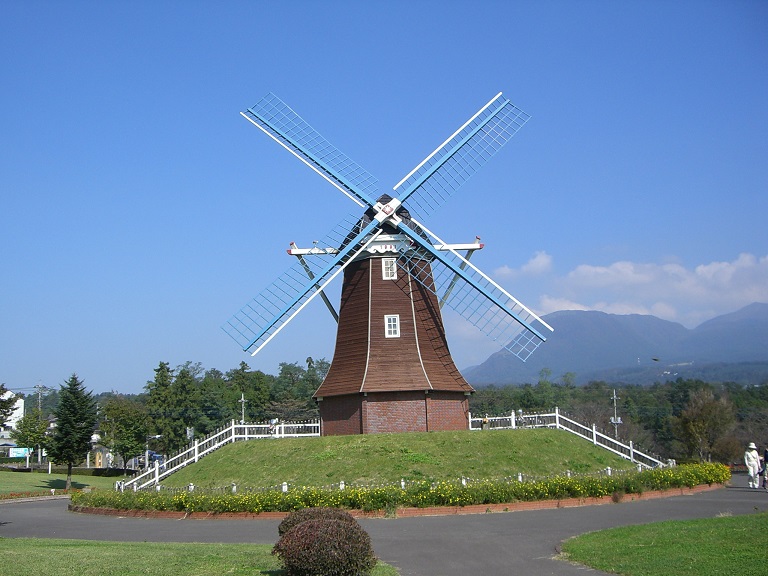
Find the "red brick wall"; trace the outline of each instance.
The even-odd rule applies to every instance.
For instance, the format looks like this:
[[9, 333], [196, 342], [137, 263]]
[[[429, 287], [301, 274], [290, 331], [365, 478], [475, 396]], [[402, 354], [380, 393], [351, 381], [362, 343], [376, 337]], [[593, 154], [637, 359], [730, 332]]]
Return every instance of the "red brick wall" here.
[[349, 395], [324, 398], [319, 404], [322, 435], [338, 435], [368, 433], [391, 433], [415, 431], [419, 432], [443, 430], [463, 430], [468, 428], [468, 398], [463, 393], [451, 392], [432, 392], [425, 394], [422, 390], [412, 392], [393, 392], [371, 393], [367, 395]]
[[423, 391], [414, 392], [394, 392], [372, 393], [367, 396], [365, 406], [367, 428], [364, 432], [371, 433], [382, 433], [422, 431], [427, 431], [427, 420], [425, 395]]
[[323, 400], [318, 403], [321, 421], [321, 435], [325, 436], [338, 435], [363, 434], [361, 396], [355, 395], [347, 395], [328, 398]]
[[468, 397], [462, 393], [446, 392], [432, 392], [427, 396], [429, 420], [429, 431], [448, 430], [463, 430], [468, 429], [469, 406]]

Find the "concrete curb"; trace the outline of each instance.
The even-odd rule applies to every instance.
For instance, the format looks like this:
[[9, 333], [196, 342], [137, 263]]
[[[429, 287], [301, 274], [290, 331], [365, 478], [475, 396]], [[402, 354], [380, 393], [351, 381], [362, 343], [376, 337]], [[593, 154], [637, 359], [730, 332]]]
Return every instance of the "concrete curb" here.
[[46, 496], [36, 496], [17, 498], [10, 498], [0, 499], [0, 505], [5, 504], [9, 504], [23, 502], [32, 502], [46, 500], [50, 500], [69, 499], [71, 495], [67, 494], [62, 495]]
[[[696, 486], [692, 488], [683, 488], [658, 491], [647, 491], [640, 494], [628, 494], [615, 501], [613, 495], [597, 498], [577, 498], [523, 502], [446, 507], [408, 508], [397, 508], [393, 518], [405, 518], [409, 517], [465, 515], [567, 508], [630, 502], [689, 495], [724, 488], [722, 484]], [[191, 512], [142, 510], [122, 510], [71, 505], [67, 508], [72, 512], [96, 515], [153, 519], [226, 520], [273, 520], [286, 518], [288, 512], [233, 513]], [[349, 510], [350, 514], [357, 518], [392, 518], [384, 511], [366, 512], [359, 510]]]

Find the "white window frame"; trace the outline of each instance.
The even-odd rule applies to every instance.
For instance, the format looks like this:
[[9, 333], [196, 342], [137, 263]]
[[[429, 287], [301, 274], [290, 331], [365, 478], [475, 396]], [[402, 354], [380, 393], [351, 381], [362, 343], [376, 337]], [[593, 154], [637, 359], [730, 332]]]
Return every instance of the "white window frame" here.
[[396, 258], [382, 258], [382, 280], [397, 280], [397, 269]]
[[400, 323], [399, 314], [392, 315], [384, 315], [385, 327], [385, 338], [400, 338]]

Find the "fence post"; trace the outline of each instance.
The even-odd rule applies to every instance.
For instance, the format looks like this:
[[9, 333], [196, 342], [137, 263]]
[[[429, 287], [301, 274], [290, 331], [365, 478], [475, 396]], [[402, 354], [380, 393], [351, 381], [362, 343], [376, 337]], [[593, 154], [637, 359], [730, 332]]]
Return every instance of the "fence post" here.
[[596, 445], [597, 445], [597, 437], [596, 426], [593, 422], [592, 428], [593, 444]]
[[630, 439], [629, 443], [630, 457], [630, 461], [634, 463], [634, 458], [633, 443]]
[[159, 460], [155, 460], [154, 472], [154, 476], [155, 484], [159, 486]]
[[555, 419], [556, 429], [560, 429], [559, 409], [559, 407], [555, 407]]
[[194, 462], [197, 463], [199, 459], [199, 440], [195, 438], [194, 445]]
[[472, 413], [470, 412], [468, 412], [468, 429], [471, 430], [472, 430]]
[[511, 418], [511, 427], [512, 429], [516, 429], [516, 415], [514, 410], [512, 410], [510, 420]]
[[232, 442], [234, 443], [236, 440], [236, 424], [234, 418], [231, 422], [232, 432]]

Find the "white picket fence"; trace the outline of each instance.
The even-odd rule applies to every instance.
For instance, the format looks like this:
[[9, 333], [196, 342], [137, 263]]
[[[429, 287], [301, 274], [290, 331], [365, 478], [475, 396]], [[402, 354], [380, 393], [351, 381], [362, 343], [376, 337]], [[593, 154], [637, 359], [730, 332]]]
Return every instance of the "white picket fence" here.
[[[159, 487], [159, 482], [164, 478], [223, 446], [233, 442], [257, 439], [270, 439], [320, 436], [320, 421], [265, 423], [238, 423], [233, 419], [229, 424], [204, 438], [196, 440], [187, 448], [171, 456], [162, 463], [156, 461], [153, 466], [141, 474], [125, 482], [117, 482], [117, 490], [141, 490]], [[670, 465], [636, 449], [631, 441], [626, 444], [597, 431], [594, 424], [589, 428], [565, 416], [556, 407], [553, 413], [519, 414], [512, 412], [509, 416], [495, 417], [473, 417], [470, 413], [469, 430], [489, 430], [544, 427], [565, 430], [590, 441], [595, 445], [608, 450], [636, 464], [641, 468], [655, 468]]]
[[489, 430], [527, 428], [553, 428], [570, 432], [590, 441], [595, 445], [608, 450], [636, 464], [642, 468], [655, 468], [669, 466], [672, 462], [664, 462], [635, 448], [631, 440], [627, 445], [598, 431], [593, 423], [590, 427], [581, 424], [563, 415], [556, 407], [552, 413], [538, 413], [528, 414], [511, 412], [509, 416], [495, 417], [473, 417], [470, 413], [469, 424], [470, 430]]
[[123, 483], [118, 483], [117, 487], [120, 491], [127, 489], [136, 491], [157, 486], [162, 479], [223, 446], [238, 441], [244, 441], [256, 439], [275, 439], [280, 438], [320, 436], [320, 421], [264, 423], [257, 424], [251, 423], [238, 423], [233, 419], [229, 425], [218, 430], [203, 439], [197, 439], [185, 449], [171, 456], [162, 463], [156, 461], [153, 466], [141, 474]]

